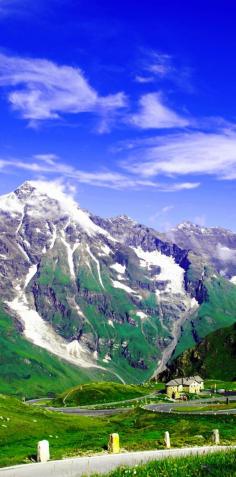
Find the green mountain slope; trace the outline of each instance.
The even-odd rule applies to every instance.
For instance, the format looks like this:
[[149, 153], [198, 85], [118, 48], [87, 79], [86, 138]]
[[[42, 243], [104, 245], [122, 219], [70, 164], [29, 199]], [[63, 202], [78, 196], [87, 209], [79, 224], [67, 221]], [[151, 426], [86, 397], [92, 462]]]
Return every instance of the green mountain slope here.
[[163, 377], [168, 378], [176, 376], [199, 374], [205, 378], [212, 378], [231, 381], [236, 381], [236, 324], [229, 327], [223, 328], [212, 333], [205, 337], [202, 342], [195, 347], [187, 350], [172, 362], [169, 366]]
[[185, 322], [182, 331], [179, 341], [172, 359], [176, 358], [186, 350], [192, 348], [202, 340], [207, 335], [219, 329], [232, 325], [236, 322], [236, 286], [219, 276], [215, 276], [203, 282], [206, 291], [206, 295], [203, 302], [196, 313], [191, 320]]
[[111, 379], [110, 375], [98, 369], [91, 368], [82, 370], [67, 363], [52, 355], [43, 349], [33, 345], [23, 338], [21, 334], [16, 328], [15, 324], [11, 318], [0, 308], [0, 393], [4, 393], [28, 397], [43, 396], [51, 392], [59, 392], [73, 385], [83, 382], [93, 381], [100, 378], [104, 380]]

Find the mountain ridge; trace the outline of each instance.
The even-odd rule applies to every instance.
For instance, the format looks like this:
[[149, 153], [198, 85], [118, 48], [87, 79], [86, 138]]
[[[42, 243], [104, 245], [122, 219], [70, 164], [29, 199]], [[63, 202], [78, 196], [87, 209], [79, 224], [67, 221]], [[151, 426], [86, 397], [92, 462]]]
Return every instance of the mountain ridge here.
[[[204, 240], [202, 250], [189, 248], [188, 237], [176, 235], [175, 241], [149, 227], [144, 226], [124, 215], [108, 219], [101, 218], [80, 208], [77, 203], [58, 186], [50, 189], [44, 181], [27, 181], [14, 192], [0, 197], [0, 298], [6, 310], [19, 324], [20, 334], [35, 346], [39, 347], [89, 374], [91, 369], [121, 381], [140, 382], [163, 370], [179, 345], [184, 329], [197, 320], [202, 307], [209, 298], [208, 283], [214, 283], [214, 276], [220, 273], [225, 261], [219, 258], [216, 264], [209, 248], [206, 253]], [[234, 268], [226, 265], [224, 282], [226, 291], [234, 285], [228, 284]], [[236, 243], [236, 236], [231, 232], [230, 237], [222, 238], [223, 244]], [[214, 324], [217, 328], [218, 321], [216, 317]]]

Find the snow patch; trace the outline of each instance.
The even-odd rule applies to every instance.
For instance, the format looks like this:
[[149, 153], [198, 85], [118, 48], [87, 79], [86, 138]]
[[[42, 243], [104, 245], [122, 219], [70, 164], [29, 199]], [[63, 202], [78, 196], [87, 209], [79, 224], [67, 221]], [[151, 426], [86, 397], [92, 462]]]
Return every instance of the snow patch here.
[[109, 319], [108, 322], [109, 325], [114, 328], [114, 326], [113, 321]]
[[77, 279], [76, 278], [75, 270], [74, 265], [73, 255], [79, 244], [77, 243], [76, 243], [72, 246], [66, 241], [65, 234], [63, 230], [63, 235], [61, 238], [61, 240], [67, 251], [68, 264], [69, 266], [70, 274], [73, 280]]
[[234, 284], [236, 284], [236, 276], [234, 276], [230, 278], [230, 282]]
[[50, 251], [54, 246], [57, 236], [57, 232], [56, 227], [53, 223], [52, 225], [53, 230], [51, 242], [50, 244], [49, 249]]
[[101, 276], [100, 265], [99, 261], [97, 259], [92, 253], [88, 245], [87, 246], [87, 250], [92, 259], [94, 260], [97, 266], [97, 270], [100, 284], [101, 284], [102, 288], [104, 288], [104, 287]]
[[121, 274], [124, 274], [126, 269], [126, 266], [124, 265], [118, 264], [120, 263], [116, 263], [112, 265], [109, 267], [113, 269], [118, 273]]
[[136, 311], [136, 315], [142, 319], [144, 319], [148, 318], [148, 315], [146, 314], [142, 311], [138, 311], [137, 313]]
[[191, 300], [190, 307], [193, 308], [198, 308], [199, 306], [199, 304], [195, 298], [192, 298]]
[[17, 243], [17, 247], [18, 247], [21, 253], [26, 259], [29, 263], [30, 261], [30, 260], [27, 254], [23, 248], [19, 243]]
[[17, 227], [16, 232], [16, 236], [18, 234], [21, 228], [23, 221], [24, 217], [24, 213], [22, 213], [20, 221], [18, 226]]
[[78, 341], [79, 340], [74, 340], [67, 344], [66, 347], [67, 351], [70, 356], [74, 358], [78, 358], [80, 359], [84, 352], [84, 350], [82, 346]]
[[84, 316], [84, 315], [82, 311], [77, 303], [76, 304], [75, 302], [74, 307], [76, 310], [79, 316], [85, 317]]
[[97, 254], [101, 256], [102, 255], [108, 256], [111, 252], [111, 249], [105, 244], [101, 246], [101, 251], [103, 252], [100, 252]]
[[25, 280], [24, 288], [25, 290], [31, 280], [33, 278], [37, 271], [37, 265], [32, 265], [29, 269], [28, 273]]
[[10, 302], [6, 302], [11, 309], [19, 315], [24, 326], [24, 334], [27, 339], [34, 344], [75, 365], [87, 368], [88, 367], [99, 367], [92, 362], [89, 355], [89, 351], [85, 350], [77, 340], [74, 340], [70, 343], [66, 342], [63, 338], [58, 335], [48, 323], [44, 321], [36, 310], [30, 308], [25, 291], [25, 289], [37, 270], [37, 266], [32, 264], [26, 277], [23, 289], [20, 289], [19, 284], [15, 289], [17, 292], [17, 296]]
[[123, 290], [130, 294], [134, 294], [141, 299], [142, 299], [142, 296], [138, 295], [136, 291], [132, 289], [128, 286], [124, 284], [119, 282], [119, 281], [112, 280], [112, 281], [114, 288], [122, 289]]
[[145, 268], [150, 269], [153, 265], [161, 267], [161, 273], [154, 277], [157, 280], [169, 281], [168, 282], [165, 292], [170, 292], [174, 294], [185, 294], [184, 285], [184, 269], [177, 264], [172, 256], [167, 256], [163, 254], [157, 250], [150, 252], [145, 251], [140, 247], [136, 248], [133, 248], [136, 254], [140, 260], [140, 265]]

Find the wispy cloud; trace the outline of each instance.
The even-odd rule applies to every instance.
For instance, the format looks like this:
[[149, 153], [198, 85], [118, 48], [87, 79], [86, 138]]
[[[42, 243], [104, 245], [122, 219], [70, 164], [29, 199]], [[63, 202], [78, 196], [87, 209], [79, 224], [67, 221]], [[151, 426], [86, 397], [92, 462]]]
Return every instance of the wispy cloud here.
[[146, 83], [152, 83], [154, 81], [154, 77], [152, 76], [137, 75], [136, 74], [135, 79], [136, 82], [145, 84]]
[[141, 62], [139, 59], [139, 65], [138, 72], [135, 77], [135, 81], [139, 83], [146, 83], [168, 81], [173, 84], [178, 88], [188, 93], [195, 92], [192, 83], [192, 72], [191, 68], [185, 65], [182, 65], [180, 59], [176, 58], [172, 55], [162, 52], [153, 50], [141, 49], [140, 55], [141, 57]]
[[139, 102], [139, 111], [132, 115], [128, 116], [128, 122], [133, 125], [142, 129], [152, 129], [181, 128], [185, 127], [189, 125], [189, 119], [182, 116], [178, 114], [173, 110], [164, 104], [164, 98], [162, 92], [156, 93], [149, 93], [142, 96]]
[[[172, 56], [168, 54], [160, 52], [153, 50], [141, 49], [141, 55], [140, 70], [142, 74], [149, 75], [150, 81], [155, 81], [156, 77], [163, 78], [170, 74], [173, 69], [174, 69], [173, 65]], [[136, 77], [136, 81], [139, 81], [139, 77]]]
[[145, 69], [153, 74], [158, 76], [163, 77], [170, 73], [171, 72], [173, 68], [172, 63], [172, 57], [168, 54], [155, 51], [151, 50], [149, 53], [148, 58], [149, 56], [149, 61], [147, 61]]
[[162, 219], [172, 210], [174, 209], [174, 206], [172, 205], [168, 205], [163, 207], [162, 208], [153, 214], [149, 217], [149, 222], [151, 223], [155, 223], [157, 220]]
[[[152, 178], [159, 175], [162, 175], [170, 177], [198, 175], [211, 175], [215, 176], [219, 179], [236, 179], [236, 132], [233, 130], [223, 130], [215, 133], [194, 132], [183, 132], [150, 138], [142, 141], [138, 141], [132, 145], [133, 150], [128, 154], [128, 158], [122, 164], [125, 169], [140, 175], [146, 178]], [[129, 151], [131, 148], [129, 143]]]
[[20, 113], [23, 118], [32, 121], [41, 121], [61, 118], [64, 114], [77, 114], [85, 112], [93, 113], [105, 118], [126, 105], [126, 98], [123, 92], [102, 96], [90, 85], [81, 69], [65, 65], [59, 65], [45, 59], [38, 59], [15, 57], [7, 56], [0, 53], [0, 86], [7, 88], [7, 96], [12, 108]]
[[196, 187], [200, 184], [196, 183], [185, 183], [177, 182], [169, 183], [153, 181], [142, 177], [142, 175], [136, 174], [127, 174], [120, 172], [106, 169], [102, 169], [93, 171], [87, 171], [78, 169], [61, 161], [59, 157], [53, 154], [37, 154], [27, 160], [21, 160], [12, 158], [8, 159], [0, 159], [0, 171], [7, 173], [10, 173], [14, 170], [26, 171], [31, 174], [32, 177], [40, 177], [42, 174], [47, 177], [62, 177], [73, 181], [79, 183], [100, 187], [121, 190], [129, 189], [137, 190], [149, 188], [163, 192], [172, 192], [189, 189]]

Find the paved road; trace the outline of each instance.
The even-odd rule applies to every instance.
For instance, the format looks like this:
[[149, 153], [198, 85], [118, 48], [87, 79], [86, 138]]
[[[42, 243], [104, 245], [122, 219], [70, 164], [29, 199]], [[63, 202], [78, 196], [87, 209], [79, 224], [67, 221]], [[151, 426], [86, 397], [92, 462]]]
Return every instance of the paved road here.
[[39, 403], [45, 401], [53, 400], [55, 398], [50, 398], [46, 397], [44, 398], [40, 398], [27, 400], [26, 403], [32, 404]]
[[[192, 401], [182, 402], [173, 402], [169, 403], [153, 404], [145, 405], [144, 408], [155, 412], [166, 412], [164, 413], [176, 412], [181, 413], [181, 411], [175, 411], [176, 408], [187, 407], [206, 406], [215, 402], [221, 402], [226, 403], [226, 397], [214, 397], [208, 399], [200, 400], [202, 399]], [[230, 403], [235, 401], [235, 409], [207, 411], [187, 411], [188, 414], [202, 414], [207, 415], [214, 414], [212, 415], [219, 414], [236, 414], [236, 396], [231, 396]], [[182, 412], [185, 413], [185, 411]]]
[[[143, 406], [145, 409], [150, 410], [156, 412], [164, 412], [166, 413], [175, 412], [182, 413], [179, 411], [175, 411], [176, 408], [185, 407], [195, 407], [200, 405], [202, 406], [211, 404], [215, 402], [219, 402], [226, 403], [226, 397], [220, 396], [215, 397], [184, 402], [168, 402], [155, 404], [151, 404]], [[108, 415], [112, 415], [124, 412], [127, 412], [133, 408], [129, 408], [131, 407], [121, 408], [119, 407], [111, 409], [107, 408], [99, 409], [94, 409], [90, 406], [86, 407], [47, 407], [47, 409], [67, 414], [81, 415], [88, 416], [96, 417]], [[188, 414], [214, 415], [217, 414], [236, 414], [236, 395], [230, 397], [230, 403], [235, 402], [235, 409], [207, 411], [188, 411]], [[27, 401], [31, 404], [41, 401], [40, 399]], [[126, 401], [121, 401], [123, 403], [131, 402], [135, 400], [128, 400]], [[152, 396], [149, 395], [142, 398], [138, 398], [137, 400], [146, 398]], [[107, 403], [107, 405], [117, 404], [115, 403]], [[184, 410], [183, 413], [187, 413]]]
[[[146, 395], [140, 396], [133, 398], [120, 401], [114, 401], [105, 403], [86, 405], [88, 406], [80, 406], [80, 409], [94, 409], [98, 408], [99, 409], [103, 408], [106, 409], [106, 406], [113, 406], [122, 404], [133, 403], [141, 401], [146, 399], [153, 398], [157, 397], [158, 393], [159, 392], [155, 391], [151, 393]], [[46, 398], [40, 398], [28, 400], [26, 402], [30, 404], [34, 404], [46, 401], [47, 400], [51, 400], [54, 398], [48, 398], [44, 397]]]
[[133, 408], [123, 408], [103, 409], [88, 409], [72, 407], [71, 408], [67, 407], [63, 408], [47, 407], [46, 409], [59, 412], [66, 414], [89, 416], [96, 417], [108, 415], [113, 415], [124, 412], [128, 412], [128, 411]]
[[84, 457], [69, 459], [58, 461], [51, 461], [47, 463], [42, 463], [28, 464], [0, 469], [0, 477], [74, 477], [89, 476], [95, 473], [107, 473], [116, 468], [122, 466], [132, 466], [150, 461], [163, 459], [169, 457], [177, 457], [191, 455], [196, 455], [210, 453], [232, 449], [236, 450], [236, 446], [204, 446], [200, 447], [184, 448], [179, 449], [133, 452], [121, 454], [100, 455], [91, 457]]

